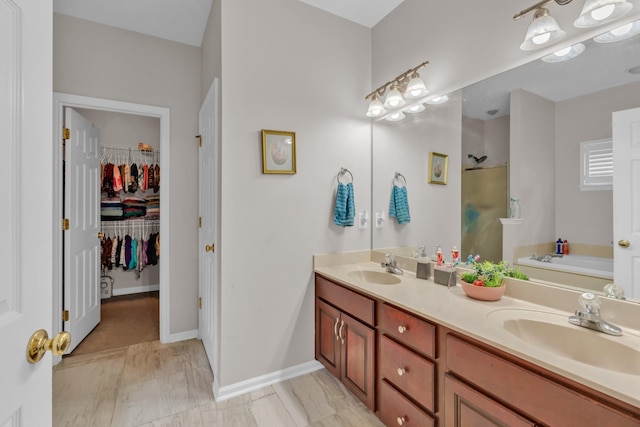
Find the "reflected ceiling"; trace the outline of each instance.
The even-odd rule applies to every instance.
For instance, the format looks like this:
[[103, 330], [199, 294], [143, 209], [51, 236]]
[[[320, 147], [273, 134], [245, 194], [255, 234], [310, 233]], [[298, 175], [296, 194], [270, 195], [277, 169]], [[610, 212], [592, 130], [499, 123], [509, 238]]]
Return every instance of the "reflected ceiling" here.
[[[557, 102], [640, 80], [640, 74], [631, 74], [627, 70], [640, 66], [640, 35], [615, 43], [596, 43], [591, 40], [584, 42], [586, 48], [583, 54], [571, 60], [554, 64], [537, 60], [472, 85], [463, 90], [463, 116], [485, 120], [494, 117], [498, 117], [509, 113], [509, 93], [516, 89], [523, 89], [553, 101]], [[486, 113], [490, 110], [499, 110], [493, 116]]]

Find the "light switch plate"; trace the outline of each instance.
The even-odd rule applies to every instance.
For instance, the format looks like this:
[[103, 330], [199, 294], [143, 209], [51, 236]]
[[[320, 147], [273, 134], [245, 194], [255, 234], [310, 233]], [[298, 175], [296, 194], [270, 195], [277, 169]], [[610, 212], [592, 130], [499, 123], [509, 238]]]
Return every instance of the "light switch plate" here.
[[382, 228], [384, 225], [384, 219], [385, 219], [383, 211], [377, 211], [375, 215], [375, 227], [378, 228]]
[[368, 228], [369, 220], [369, 213], [366, 211], [364, 211], [359, 213], [358, 228], [361, 229], [366, 229]]

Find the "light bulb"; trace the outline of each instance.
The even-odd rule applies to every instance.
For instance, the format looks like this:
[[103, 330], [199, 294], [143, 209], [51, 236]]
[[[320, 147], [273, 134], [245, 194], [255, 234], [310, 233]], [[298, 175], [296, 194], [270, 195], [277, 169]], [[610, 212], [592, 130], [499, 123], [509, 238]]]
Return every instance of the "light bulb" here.
[[367, 113], [366, 112], [367, 117], [377, 117], [381, 116], [386, 113], [386, 111], [383, 106], [381, 102], [377, 97], [378, 96], [374, 96], [369, 106]]
[[399, 121], [405, 118], [405, 116], [402, 111], [400, 111], [391, 115], [386, 118], [387, 121]]
[[599, 8], [592, 11], [591, 15], [594, 20], [599, 21], [603, 20], [609, 17], [613, 12], [615, 8], [615, 6], [611, 4]]
[[447, 102], [449, 98], [447, 95], [443, 95], [430, 99], [431, 100], [427, 101], [427, 104], [435, 105], [442, 104]]
[[416, 113], [421, 112], [425, 110], [425, 108], [424, 104], [418, 104], [416, 105], [411, 107], [403, 111], [411, 113]]
[[387, 95], [384, 105], [385, 108], [395, 108], [403, 106], [405, 102], [401, 94], [395, 86], [394, 86]]
[[406, 88], [405, 93], [406, 98], [417, 98], [425, 96], [428, 94], [428, 90], [426, 88], [424, 81], [419, 77], [418, 73], [414, 73]]
[[547, 32], [533, 37], [532, 40], [536, 45], [541, 45], [547, 42], [550, 38], [550, 33]]
[[554, 52], [554, 54], [555, 56], [562, 57], [568, 54], [571, 50], [571, 46], [568, 47]]
[[612, 30], [609, 32], [615, 36], [620, 36], [625, 34], [629, 32], [633, 26], [633, 23], [629, 23], [627, 24]]

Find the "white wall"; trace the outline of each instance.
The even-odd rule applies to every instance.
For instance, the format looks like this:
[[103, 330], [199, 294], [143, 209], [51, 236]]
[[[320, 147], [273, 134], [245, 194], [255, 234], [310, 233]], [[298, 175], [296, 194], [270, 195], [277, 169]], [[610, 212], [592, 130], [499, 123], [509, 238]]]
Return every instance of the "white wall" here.
[[607, 246], [611, 246], [613, 238], [613, 206], [612, 191], [582, 191], [578, 188], [580, 164], [579, 142], [608, 138], [612, 137], [612, 112], [640, 106], [640, 83], [632, 83], [626, 85], [561, 102], [556, 104], [556, 235], [573, 243]]
[[503, 116], [486, 120], [478, 119], [462, 116], [462, 169], [477, 167], [474, 159], [467, 156], [470, 154], [479, 157], [486, 155], [487, 159], [478, 166], [483, 167], [488, 167], [503, 166], [509, 162], [509, 146], [510, 118], [508, 114]]
[[510, 194], [519, 198], [523, 224], [510, 229], [516, 233], [515, 242], [516, 246], [530, 245], [555, 241], [554, 235], [555, 231], [555, 103], [523, 90], [516, 90], [511, 93], [510, 102], [510, 165], [509, 172]]
[[[436, 243], [448, 250], [454, 246], [461, 247], [460, 224], [450, 220], [456, 216], [460, 219], [461, 178], [460, 169], [461, 147], [461, 93], [452, 94], [449, 103], [438, 105], [429, 105], [425, 111], [411, 115], [399, 122], [380, 121], [373, 124], [373, 174], [372, 178], [373, 212], [382, 211], [386, 217], [383, 228], [372, 228], [373, 248], [386, 248], [406, 246], [425, 246], [428, 254], [435, 253]], [[406, 179], [411, 222], [402, 225], [388, 216], [391, 191], [395, 172], [400, 172]], [[448, 155], [447, 185], [428, 183], [430, 151]]]
[[[353, 174], [357, 210], [369, 209], [371, 184], [370, 122], [362, 113], [362, 99], [371, 85], [371, 37], [368, 29], [324, 12], [295, 0], [236, 0], [222, 2], [221, 13], [222, 66], [221, 175], [222, 182], [220, 251], [221, 257], [221, 306], [220, 367], [215, 373], [221, 387], [311, 361], [314, 357], [314, 284], [312, 254], [370, 248], [370, 230], [338, 227], [332, 222], [337, 174], [341, 166], [348, 168]], [[297, 153], [297, 173], [293, 175], [262, 175], [260, 129], [296, 131]], [[204, 61], [210, 61], [215, 52], [203, 51]], [[212, 80], [212, 76], [203, 76], [203, 85]]]
[[197, 122], [200, 99], [201, 52], [198, 48], [54, 13], [53, 34], [53, 91], [171, 108], [171, 151], [163, 154], [171, 156], [171, 182], [162, 182], [163, 188], [170, 186], [172, 259], [166, 261], [171, 263], [170, 291], [171, 295], [170, 318], [170, 333], [175, 334], [196, 330], [198, 326], [197, 305], [197, 146], [194, 137], [198, 129]]
[[201, 48], [202, 52], [201, 99], [201, 103], [203, 102], [215, 77], [221, 78], [222, 69], [221, 46], [222, 48], [221, 32], [222, 28], [221, 15], [221, 0], [212, 0], [212, 4], [203, 39]]

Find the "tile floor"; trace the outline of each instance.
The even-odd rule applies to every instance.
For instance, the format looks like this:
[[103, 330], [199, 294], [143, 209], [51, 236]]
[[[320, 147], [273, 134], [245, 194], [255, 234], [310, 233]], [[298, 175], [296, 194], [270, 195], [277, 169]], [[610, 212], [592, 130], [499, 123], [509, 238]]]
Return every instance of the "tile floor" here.
[[198, 339], [165, 345], [155, 341], [112, 350], [66, 358], [53, 369], [53, 427], [74, 426], [116, 426], [120, 427], [137, 426], [180, 426], [197, 427], [201, 426], [248, 427], [253, 426], [286, 427], [314, 426], [331, 427], [341, 426], [358, 427], [384, 425], [373, 414], [326, 371], [321, 370], [218, 403], [214, 401], [211, 387], [213, 376], [201, 343]]

